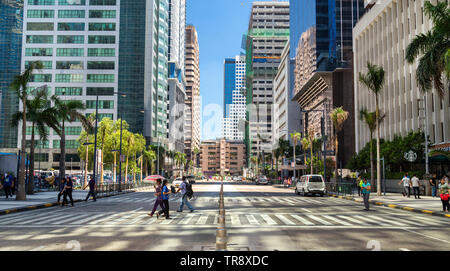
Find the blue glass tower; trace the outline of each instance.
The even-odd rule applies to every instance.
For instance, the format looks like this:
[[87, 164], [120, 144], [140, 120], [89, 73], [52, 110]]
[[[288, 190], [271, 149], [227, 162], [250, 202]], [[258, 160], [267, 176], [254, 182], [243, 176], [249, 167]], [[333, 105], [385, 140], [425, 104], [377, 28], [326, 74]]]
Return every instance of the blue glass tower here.
[[224, 109], [223, 107], [224, 113], [224, 118], [228, 118], [229, 116], [228, 108], [231, 103], [232, 105], [232, 97], [233, 91], [236, 87], [235, 83], [236, 77], [236, 63], [234, 58], [227, 58], [226, 60], [225, 58], [224, 69]]
[[0, 148], [17, 148], [18, 129], [10, 126], [11, 117], [19, 108], [19, 102], [17, 97], [14, 92], [8, 89], [15, 75], [19, 74], [21, 70], [22, 33], [21, 35], [23, 15], [23, 8], [20, 4], [21, 0], [16, 2], [12, 1], [6, 2], [0, 0], [0, 88]]

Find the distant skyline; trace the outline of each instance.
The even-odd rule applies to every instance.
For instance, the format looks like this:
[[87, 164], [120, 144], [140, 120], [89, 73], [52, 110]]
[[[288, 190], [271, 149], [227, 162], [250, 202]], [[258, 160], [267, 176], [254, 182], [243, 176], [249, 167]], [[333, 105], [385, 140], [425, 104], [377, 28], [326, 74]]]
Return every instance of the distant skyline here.
[[[252, 0], [219, 0], [214, 1], [208, 0], [187, 0], [187, 24], [191, 24], [196, 27], [198, 34], [200, 53], [200, 69], [201, 81], [200, 94], [202, 99], [202, 121], [201, 140], [220, 138], [222, 134], [223, 100], [223, 84], [224, 62], [225, 58], [232, 58], [244, 51], [241, 47], [243, 35], [247, 32], [251, 9]], [[208, 106], [206, 111], [203, 110]], [[203, 116], [204, 112], [207, 116]]]

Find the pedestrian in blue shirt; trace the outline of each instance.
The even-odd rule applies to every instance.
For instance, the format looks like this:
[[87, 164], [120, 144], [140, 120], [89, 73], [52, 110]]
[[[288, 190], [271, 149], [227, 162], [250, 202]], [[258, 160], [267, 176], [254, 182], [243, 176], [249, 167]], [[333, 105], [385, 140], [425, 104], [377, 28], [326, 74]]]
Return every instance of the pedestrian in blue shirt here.
[[371, 191], [371, 185], [365, 177], [364, 179], [364, 184], [363, 182], [361, 189], [362, 187], [362, 192], [365, 208], [364, 210], [367, 211], [369, 211], [369, 199]]
[[87, 188], [88, 185], [89, 187], [89, 191], [87, 196], [85, 200], [86, 203], [87, 201], [92, 194], [92, 196], [94, 201], [96, 201], [95, 189], [96, 185], [95, 181], [92, 175], [91, 178], [87, 185], [83, 188], [83, 190]]
[[[152, 218], [158, 206], [160, 206], [162, 211], [164, 208], [164, 204], [162, 198], [162, 189], [161, 185], [162, 183], [161, 179], [157, 179], [156, 181], [155, 192], [156, 200], [154, 204], [152, 212], [148, 214]], [[159, 212], [157, 212], [157, 216], [159, 219]]]
[[159, 211], [158, 214], [158, 218], [163, 212], [165, 215], [166, 219], [171, 219], [169, 216], [169, 196], [171, 193], [167, 186], [168, 181], [166, 180], [164, 180], [162, 186], [161, 193], [161, 197], [164, 205], [164, 209]]

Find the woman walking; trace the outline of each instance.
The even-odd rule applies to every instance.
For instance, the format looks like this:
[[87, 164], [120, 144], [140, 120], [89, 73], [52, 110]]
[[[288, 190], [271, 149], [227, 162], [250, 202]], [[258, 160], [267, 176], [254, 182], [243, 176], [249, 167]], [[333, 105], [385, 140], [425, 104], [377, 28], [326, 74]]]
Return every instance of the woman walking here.
[[171, 194], [171, 192], [168, 188], [167, 185], [168, 181], [167, 180], [163, 180], [162, 188], [161, 193], [161, 197], [164, 204], [164, 209], [159, 211], [157, 216], [161, 215], [163, 212], [165, 215], [166, 219], [171, 219], [169, 216], [169, 194]]
[[66, 181], [64, 178], [63, 180], [60, 184], [59, 187], [59, 191], [57, 201], [58, 204], [60, 204], [60, 201], [61, 197], [64, 193], [65, 183], [66, 185]]
[[[161, 183], [161, 179], [157, 179], [156, 182], [155, 193], [156, 199], [152, 212], [148, 214], [152, 218], [154, 214], [158, 206], [159, 205], [163, 211], [164, 208], [164, 204], [163, 203], [161, 189], [162, 191]], [[157, 216], [159, 219], [159, 213], [158, 211]]]
[[70, 177], [67, 177], [66, 179], [66, 183], [63, 191], [64, 193], [63, 201], [62, 206], [65, 206], [63, 205], [68, 204], [67, 197], [68, 196], [69, 196], [71, 203], [72, 206], [74, 206], [74, 204], [72, 196], [73, 183]]
[[449, 200], [450, 192], [450, 187], [449, 185], [445, 180], [443, 176], [439, 185], [439, 192], [443, 207], [443, 211], [445, 212], [449, 212], [450, 208]]

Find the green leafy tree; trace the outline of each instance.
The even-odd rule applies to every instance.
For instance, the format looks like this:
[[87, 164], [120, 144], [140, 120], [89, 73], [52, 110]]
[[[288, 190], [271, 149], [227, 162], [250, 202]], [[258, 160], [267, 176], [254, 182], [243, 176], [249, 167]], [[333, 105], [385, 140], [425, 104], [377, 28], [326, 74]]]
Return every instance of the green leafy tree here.
[[26, 143], [26, 135], [27, 113], [27, 102], [29, 93], [27, 89], [28, 87], [28, 83], [31, 81], [34, 71], [43, 69], [43, 64], [39, 61], [35, 61], [30, 64], [25, 70], [22, 74], [16, 75], [10, 85], [10, 89], [13, 90], [21, 102], [23, 107], [22, 112], [22, 129], [21, 148], [21, 152], [20, 167], [18, 179], [18, 187], [17, 191], [16, 200], [26, 200], [25, 181], [25, 163]]
[[381, 197], [381, 180], [380, 149], [380, 120], [379, 99], [379, 95], [385, 83], [385, 72], [383, 68], [378, 66], [367, 63], [368, 72], [365, 74], [359, 73], [359, 81], [368, 88], [371, 92], [375, 94], [376, 108], [376, 123], [377, 131], [376, 136], [377, 144], [376, 142], [377, 154], [377, 195]]
[[431, 30], [425, 33], [419, 34], [414, 38], [408, 46], [406, 52], [406, 59], [408, 63], [413, 64], [420, 55], [418, 66], [416, 72], [416, 76], [421, 90], [425, 92], [431, 90], [433, 85], [442, 99], [445, 94], [444, 90], [445, 86], [442, 77], [444, 73], [449, 81], [450, 79], [450, 65], [449, 61], [450, 39], [450, 9], [446, 1], [439, 1], [438, 5], [433, 5], [430, 1], [426, 1], [424, 7], [424, 11], [427, 16], [431, 18], [433, 25]]

